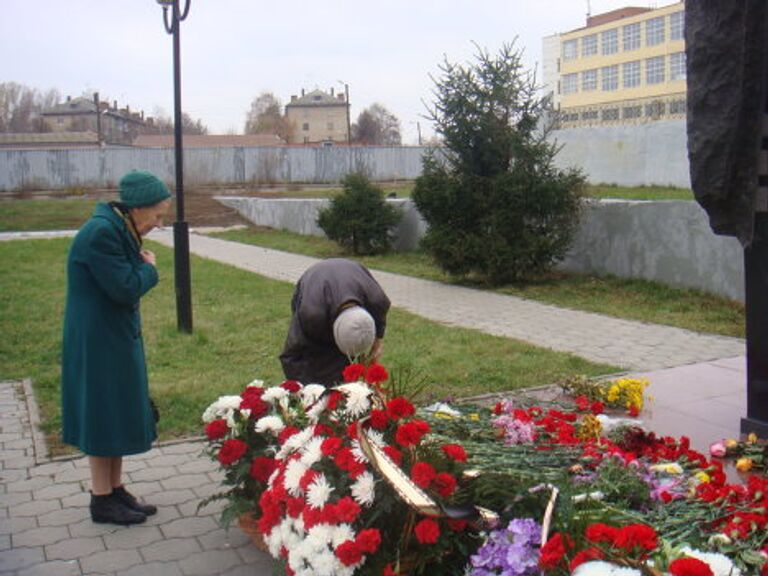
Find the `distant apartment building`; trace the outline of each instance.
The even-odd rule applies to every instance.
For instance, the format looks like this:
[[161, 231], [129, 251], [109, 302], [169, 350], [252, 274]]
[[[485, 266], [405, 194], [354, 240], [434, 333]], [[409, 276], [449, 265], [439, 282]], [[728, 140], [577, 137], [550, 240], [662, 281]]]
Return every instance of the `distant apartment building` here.
[[119, 110], [116, 100], [111, 107], [108, 102], [100, 101], [96, 93], [93, 99], [67, 97], [66, 101], [43, 111], [41, 115], [52, 132], [92, 132], [97, 134], [98, 139], [102, 144], [125, 145], [131, 145], [136, 136], [145, 131], [147, 124], [143, 113], [132, 112], [128, 106]]
[[551, 96], [561, 127], [613, 123], [635, 123], [686, 116], [686, 72], [684, 30], [684, 1], [658, 8], [627, 7], [588, 17], [585, 27], [543, 38], [542, 70], [545, 89]]
[[293, 127], [290, 144], [347, 143], [349, 138], [349, 106], [344, 93], [335, 94], [332, 87], [328, 93], [317, 89], [307, 93], [302, 89], [301, 96], [291, 95], [291, 101], [285, 107], [286, 117]]

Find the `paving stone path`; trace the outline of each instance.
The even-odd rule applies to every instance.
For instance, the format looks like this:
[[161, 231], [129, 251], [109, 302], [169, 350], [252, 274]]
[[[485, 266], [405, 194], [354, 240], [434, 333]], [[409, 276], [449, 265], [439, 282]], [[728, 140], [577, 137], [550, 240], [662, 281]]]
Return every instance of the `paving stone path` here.
[[158, 506], [158, 513], [139, 526], [122, 527], [91, 522], [88, 509], [89, 470], [86, 457], [39, 463], [34, 440], [32, 424], [23, 385], [17, 382], [0, 382], [0, 574], [11, 576], [67, 576], [84, 575], [133, 576], [271, 576], [274, 566], [270, 557], [256, 549], [248, 538], [235, 525], [227, 532], [217, 522], [220, 504], [214, 503], [198, 511], [197, 506], [202, 499], [218, 491], [221, 477], [214, 462], [201, 455], [203, 442], [192, 441], [163, 445], [141, 455], [126, 457], [124, 461], [125, 480], [131, 490]]

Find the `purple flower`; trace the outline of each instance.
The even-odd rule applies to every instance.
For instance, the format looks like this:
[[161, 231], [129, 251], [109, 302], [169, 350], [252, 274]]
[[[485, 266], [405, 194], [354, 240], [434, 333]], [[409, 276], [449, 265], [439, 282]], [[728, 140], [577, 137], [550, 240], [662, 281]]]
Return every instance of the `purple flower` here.
[[507, 527], [493, 531], [489, 535], [484, 545], [470, 559], [472, 567], [471, 576], [493, 576], [497, 575], [512, 576], [532, 576], [538, 574], [538, 561], [539, 553], [537, 548], [541, 535], [541, 529], [538, 523], [532, 519], [525, 518], [512, 520]]

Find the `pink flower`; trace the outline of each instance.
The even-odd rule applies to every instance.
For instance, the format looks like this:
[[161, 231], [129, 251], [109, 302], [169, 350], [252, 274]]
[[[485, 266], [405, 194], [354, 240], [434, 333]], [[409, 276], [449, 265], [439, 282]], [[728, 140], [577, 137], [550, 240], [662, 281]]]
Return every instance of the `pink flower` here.
[[722, 441], [714, 443], [710, 445], [709, 449], [711, 456], [721, 458], [726, 455], [727, 450], [725, 446]]

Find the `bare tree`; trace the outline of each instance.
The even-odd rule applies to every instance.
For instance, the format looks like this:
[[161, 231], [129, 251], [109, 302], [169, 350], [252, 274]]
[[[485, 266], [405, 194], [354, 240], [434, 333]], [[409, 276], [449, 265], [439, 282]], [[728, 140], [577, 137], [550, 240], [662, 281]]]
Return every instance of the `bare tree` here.
[[362, 144], [377, 145], [401, 145], [400, 123], [397, 117], [382, 105], [378, 103], [374, 103], [369, 107], [361, 112], [356, 122], [352, 127], [352, 136], [354, 141]]
[[[174, 119], [164, 115], [162, 110], [156, 108], [156, 114], [153, 118], [153, 123], [150, 133], [159, 134], [174, 134]], [[204, 125], [200, 119], [194, 120], [188, 113], [182, 112], [182, 133], [188, 135], [204, 135], [208, 134], [208, 128]]]
[[19, 133], [48, 131], [48, 127], [41, 117], [41, 112], [59, 102], [59, 93], [55, 90], [50, 90], [45, 93], [41, 93], [34, 89], [14, 82], [0, 83], [0, 132], [8, 132]]
[[283, 107], [281, 101], [272, 92], [263, 92], [251, 102], [250, 110], [247, 112], [244, 132], [247, 134], [275, 134], [285, 141], [289, 141], [292, 134], [292, 127], [282, 112]]

